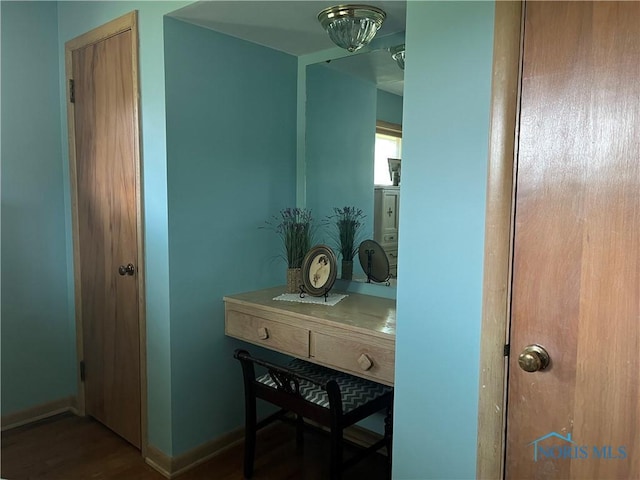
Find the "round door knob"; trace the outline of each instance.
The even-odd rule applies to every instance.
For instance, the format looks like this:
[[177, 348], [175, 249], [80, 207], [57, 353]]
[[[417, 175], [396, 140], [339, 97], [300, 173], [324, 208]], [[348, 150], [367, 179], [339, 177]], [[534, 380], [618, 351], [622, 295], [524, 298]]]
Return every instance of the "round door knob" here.
[[527, 372], [534, 372], [543, 370], [550, 364], [550, 356], [544, 347], [535, 344], [526, 346], [518, 358], [518, 363], [521, 369]]
[[127, 275], [131, 276], [134, 275], [135, 271], [135, 266], [131, 263], [127, 264], [129, 265], [120, 265], [118, 271], [121, 276]]

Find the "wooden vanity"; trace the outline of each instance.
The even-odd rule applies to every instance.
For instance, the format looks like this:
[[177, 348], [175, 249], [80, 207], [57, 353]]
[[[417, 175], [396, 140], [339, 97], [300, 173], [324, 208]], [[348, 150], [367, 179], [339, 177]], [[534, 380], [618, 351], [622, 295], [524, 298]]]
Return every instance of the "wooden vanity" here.
[[396, 315], [395, 300], [360, 294], [352, 293], [333, 306], [272, 300], [286, 290], [283, 286], [263, 290], [224, 297], [225, 307], [225, 334], [254, 344], [388, 385], [394, 385]]

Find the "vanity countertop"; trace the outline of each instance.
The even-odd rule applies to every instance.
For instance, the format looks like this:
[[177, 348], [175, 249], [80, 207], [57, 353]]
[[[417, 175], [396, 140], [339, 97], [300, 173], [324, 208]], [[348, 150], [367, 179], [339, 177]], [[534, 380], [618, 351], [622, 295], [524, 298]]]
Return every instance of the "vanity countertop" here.
[[396, 300], [355, 293], [345, 293], [346, 297], [333, 306], [275, 300], [273, 299], [286, 291], [284, 285], [267, 289], [233, 295], [225, 296], [224, 301], [231, 304], [246, 305], [272, 312], [288, 313], [301, 318], [321, 323], [337, 323], [344, 327], [376, 336], [391, 338], [395, 337], [396, 327]]

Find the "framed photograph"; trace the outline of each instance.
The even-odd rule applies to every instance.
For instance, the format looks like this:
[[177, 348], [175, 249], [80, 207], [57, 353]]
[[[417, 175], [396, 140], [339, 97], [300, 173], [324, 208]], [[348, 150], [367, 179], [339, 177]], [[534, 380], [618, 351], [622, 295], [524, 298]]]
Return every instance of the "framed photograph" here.
[[329, 292], [335, 282], [337, 274], [337, 259], [332, 249], [325, 245], [316, 245], [306, 255], [302, 264], [302, 280], [305, 292], [313, 296], [322, 296]]

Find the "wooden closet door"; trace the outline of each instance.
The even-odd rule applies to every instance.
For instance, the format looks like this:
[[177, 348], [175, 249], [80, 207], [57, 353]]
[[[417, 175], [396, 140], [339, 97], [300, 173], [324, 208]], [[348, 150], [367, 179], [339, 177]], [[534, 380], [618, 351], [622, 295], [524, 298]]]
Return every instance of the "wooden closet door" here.
[[[123, 32], [73, 51], [73, 72], [75, 96], [75, 120], [78, 239], [80, 263], [81, 305], [82, 313], [86, 412], [97, 419], [137, 447], [141, 448], [141, 390], [138, 274], [136, 182], [137, 119], [132, 77], [132, 31]], [[129, 270], [118, 271], [130, 264]]]
[[[506, 479], [640, 479], [640, 2], [528, 2], [525, 7], [523, 68], [517, 172], [513, 279], [508, 394]], [[540, 344], [550, 355], [550, 364], [543, 370], [528, 373], [519, 366], [519, 355], [531, 344]], [[525, 358], [534, 369], [539, 355], [534, 352]]]

